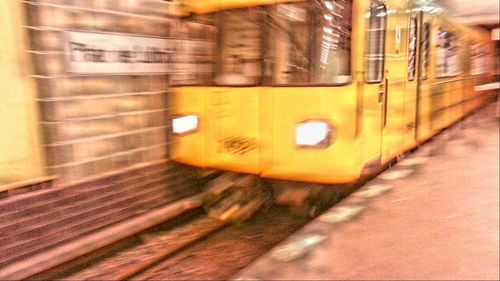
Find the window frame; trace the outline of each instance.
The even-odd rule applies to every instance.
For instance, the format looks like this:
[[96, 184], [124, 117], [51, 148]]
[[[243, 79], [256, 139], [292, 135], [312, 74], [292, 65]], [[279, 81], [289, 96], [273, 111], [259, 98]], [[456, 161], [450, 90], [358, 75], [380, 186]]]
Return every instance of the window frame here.
[[[368, 19], [368, 29], [366, 29], [365, 44], [364, 56], [363, 73], [363, 79], [366, 84], [377, 84], [383, 82], [385, 78], [386, 47], [387, 33], [387, 6], [385, 2], [378, 0], [372, 0], [370, 3], [370, 7], [369, 11], [370, 15]], [[383, 18], [383, 25], [381, 30], [382, 44], [381, 52], [382, 56], [381, 65], [378, 70], [377, 74], [378, 79], [372, 80], [368, 79], [369, 77], [369, 64], [373, 61], [368, 59], [369, 52], [372, 47], [370, 44], [372, 43], [372, 33], [373, 21], [377, 18]], [[383, 12], [386, 14], [382, 17], [372, 16], [376, 13], [373, 13], [378, 9], [375, 7], [383, 7]]]
[[[456, 73], [450, 74], [449, 75], [448, 67], [446, 67], [446, 72], [443, 74], [439, 73], [438, 69], [438, 65], [437, 63], [439, 62], [437, 57], [438, 53], [438, 50], [442, 48], [442, 47], [436, 45], [435, 59], [434, 68], [434, 78], [437, 79], [452, 78], [457, 77], [461, 75], [463, 75], [463, 68], [461, 65], [460, 54], [460, 50], [461, 44], [460, 39], [457, 35], [458, 33], [454, 31], [450, 31], [450, 29], [446, 27], [441, 26], [440, 28], [441, 32], [445, 32], [451, 34], [453, 37], [453, 42], [454, 42], [457, 49], [455, 52], [453, 57], [458, 57], [457, 62], [456, 60], [457, 67], [456, 65], [457, 70]], [[448, 58], [445, 58], [446, 66], [448, 63]], [[435, 36], [439, 36], [439, 31]], [[436, 44], [439, 42], [435, 42]], [[444, 51], [448, 52], [448, 50]]]
[[[415, 81], [417, 77], [417, 59], [418, 55], [417, 51], [418, 43], [418, 18], [416, 14], [411, 14], [409, 21], [408, 30], [408, 56], [407, 73], [407, 77], [408, 81]], [[412, 41], [414, 41], [414, 50], [410, 49]], [[411, 27], [413, 22], [414, 24], [414, 33], [412, 33]], [[413, 50], [413, 61], [411, 61], [412, 56], [412, 52]], [[414, 70], [411, 72], [409, 71]], [[414, 36], [413, 38], [411, 37]]]
[[222, 54], [221, 49], [222, 31], [220, 22], [223, 17], [223, 13], [235, 11], [247, 10], [256, 9], [263, 9], [264, 15], [264, 19], [267, 15], [267, 10], [265, 6], [256, 6], [253, 7], [236, 8], [218, 11], [215, 16], [216, 18], [216, 31], [214, 69], [214, 75], [213, 80], [211, 84], [206, 86], [229, 87], [257, 87], [263, 85], [265, 73], [264, 72], [264, 65], [265, 61], [264, 58], [265, 50], [264, 43], [267, 38], [267, 31], [265, 28], [259, 27], [259, 31], [261, 36], [260, 41], [260, 47], [259, 49], [260, 59], [258, 60], [260, 65], [259, 69], [260, 73], [259, 78], [255, 83], [244, 83], [238, 84], [218, 83], [217, 78], [220, 73]]
[[429, 79], [429, 71], [431, 67], [430, 59], [431, 59], [430, 51], [431, 41], [432, 36], [431, 35], [432, 30], [432, 26], [430, 21], [425, 21], [422, 25], [422, 38], [420, 46], [420, 52], [419, 50], [420, 56], [421, 64], [419, 68], [420, 69], [419, 74], [421, 80], [425, 80]]
[[[284, 83], [276, 84], [274, 76], [275, 66], [276, 62], [275, 57], [270, 57], [269, 54], [272, 50], [276, 55], [276, 44], [270, 44], [269, 48], [265, 49], [263, 57], [264, 57], [264, 61], [271, 61], [270, 65], [271, 75], [269, 76], [264, 75], [265, 86], [280, 87], [302, 87], [313, 86], [309, 83]], [[271, 25], [269, 22], [270, 19], [274, 17], [273, 13], [277, 13], [277, 11], [269, 11], [273, 9], [278, 9], [279, 5], [288, 4], [295, 4], [293, 3], [284, 3], [280, 4], [275, 4], [267, 6], [267, 16], [264, 29], [266, 34], [270, 34]], [[315, 41], [315, 36], [313, 32], [315, 23], [311, 21], [308, 22], [306, 21], [308, 32], [309, 32], [308, 37], [314, 41]], [[306, 52], [309, 63], [312, 56], [312, 44], [308, 44]], [[310, 17], [310, 10], [307, 10], [307, 16]], [[310, 73], [310, 67], [308, 62], [308, 70]], [[273, 41], [271, 40], [265, 40], [268, 42]], [[308, 77], [309, 81], [310, 74], [309, 72]], [[277, 32], [283, 32], [282, 30]], [[269, 39], [269, 37], [265, 38]]]

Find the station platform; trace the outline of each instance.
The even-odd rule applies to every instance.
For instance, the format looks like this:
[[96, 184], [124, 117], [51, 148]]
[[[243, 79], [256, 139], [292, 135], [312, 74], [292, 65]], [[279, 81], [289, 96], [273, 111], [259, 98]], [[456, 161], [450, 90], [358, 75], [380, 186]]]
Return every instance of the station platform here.
[[238, 280], [407, 280], [499, 280], [499, 125], [497, 113], [498, 104], [492, 103], [437, 136], [375, 178], [238, 273], [233, 279]]

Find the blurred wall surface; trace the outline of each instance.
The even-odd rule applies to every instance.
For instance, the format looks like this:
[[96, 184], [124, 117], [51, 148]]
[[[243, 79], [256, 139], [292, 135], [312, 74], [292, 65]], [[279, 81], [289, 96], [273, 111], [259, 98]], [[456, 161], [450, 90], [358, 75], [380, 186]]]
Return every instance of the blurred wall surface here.
[[[40, 123], [43, 131], [44, 147], [47, 152], [47, 165], [50, 175], [60, 175], [62, 183], [76, 183], [115, 173], [128, 168], [142, 166], [167, 160], [168, 110], [166, 98], [169, 86], [173, 83], [189, 84], [192, 77], [206, 77], [211, 75], [211, 64], [201, 55], [196, 56], [203, 65], [199, 65], [192, 61], [193, 53], [211, 52], [214, 43], [202, 39], [215, 33], [213, 23], [201, 20], [179, 21], [178, 2], [158, 0], [84, 0], [78, 1], [56, 0], [24, 1], [28, 23], [26, 29], [30, 39], [30, 46], [28, 52], [32, 54], [42, 119]], [[193, 69], [206, 73], [197, 75]]]
[[39, 177], [44, 175], [44, 163], [38, 127], [38, 114], [35, 99], [36, 90], [33, 81], [28, 77], [32, 68], [30, 57], [26, 52], [26, 38], [23, 26], [23, 9], [21, 1], [1, 0], [0, 5], [0, 25], [2, 32], [0, 39], [0, 190], [3, 185]]

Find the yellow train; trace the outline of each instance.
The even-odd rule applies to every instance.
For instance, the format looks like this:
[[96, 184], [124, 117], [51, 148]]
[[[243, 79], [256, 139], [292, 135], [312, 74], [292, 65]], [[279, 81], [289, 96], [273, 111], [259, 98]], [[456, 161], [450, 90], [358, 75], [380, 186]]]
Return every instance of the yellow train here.
[[490, 96], [474, 92], [474, 85], [488, 82], [491, 74], [489, 63], [492, 46], [486, 32], [462, 26], [447, 19], [444, 11], [427, 1], [405, 0], [326, 0], [304, 1], [238, 0], [184, 0], [184, 7], [192, 14], [206, 14], [215, 19], [217, 33], [215, 47], [215, 73], [211, 82], [203, 85], [173, 87], [170, 99], [172, 110], [172, 137], [171, 158], [178, 162], [202, 168], [257, 175], [261, 178], [325, 184], [341, 184], [354, 182], [372, 168], [380, 167], [429, 138], [484, 103]]

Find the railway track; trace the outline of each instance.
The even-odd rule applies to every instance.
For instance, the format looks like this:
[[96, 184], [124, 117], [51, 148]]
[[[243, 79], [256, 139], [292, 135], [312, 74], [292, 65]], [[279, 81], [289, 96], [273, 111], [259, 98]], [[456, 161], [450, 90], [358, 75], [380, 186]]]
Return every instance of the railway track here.
[[119, 252], [112, 256], [97, 262], [90, 267], [70, 275], [59, 278], [63, 280], [127, 280], [148, 269], [157, 263], [162, 261], [176, 252], [226, 225], [227, 223], [222, 221], [202, 215], [189, 221], [188, 223], [168, 231], [164, 230], [146, 233], [138, 236], [138, 243]]
[[[202, 279], [210, 276], [216, 279], [227, 278], [259, 256], [290, 234], [306, 223], [308, 219], [297, 217], [282, 209], [273, 206], [268, 212], [261, 213], [244, 224], [233, 224], [209, 217], [201, 212], [196, 212], [180, 219], [185, 222], [173, 221], [153, 230], [138, 235], [128, 241], [125, 246], [118, 250], [108, 249], [113, 254], [88, 261], [86, 266], [79, 266], [52, 276], [40, 276], [39, 279], [70, 280], [103, 280], [192, 279]], [[269, 228], [270, 224], [277, 227]]]
[[[104, 255], [95, 255], [95, 257], [73, 265], [66, 265], [65, 269], [59, 270], [52, 274], [48, 274], [37, 276], [42, 279], [75, 280], [115, 280], [144, 279], [148, 276], [163, 272], [163, 263], [176, 259], [190, 251], [197, 253], [212, 250], [212, 254], [200, 256], [212, 256], [214, 260], [221, 260], [228, 257], [228, 250], [241, 243], [240, 237], [251, 237], [255, 244], [245, 243], [247, 249], [231, 253], [249, 257], [245, 259], [235, 259], [238, 263], [247, 262], [238, 266], [231, 266], [227, 268], [239, 268], [245, 265], [305, 223], [308, 219], [298, 218], [287, 212], [279, 211], [275, 206], [271, 211], [269, 204], [270, 194], [258, 184], [254, 177], [245, 176], [241, 178], [226, 174], [207, 185], [203, 193], [195, 196], [190, 205], [191, 210], [177, 218], [153, 227], [146, 231], [134, 235], [126, 240], [118, 250], [114, 250], [112, 245], [108, 246], [108, 253]], [[263, 210], [267, 212], [261, 212], [249, 222], [240, 223], [247, 220], [258, 210]], [[227, 237], [217, 242], [207, 242], [207, 240], [220, 239], [220, 235]], [[203, 249], [193, 250], [193, 247], [203, 245]], [[281, 226], [276, 228], [268, 228], [269, 224]], [[173, 273], [172, 278], [177, 279], [182, 278]], [[226, 245], [221, 247], [213, 247], [222, 243]], [[214, 249], [223, 249], [214, 252]]]
[[173, 256], [138, 274], [130, 280], [201, 280], [205, 279], [220, 280], [226, 280], [232, 277], [240, 270], [249, 264], [307, 223], [309, 219], [292, 215], [289, 211], [277, 207], [273, 207], [265, 212], [260, 213], [250, 220], [241, 225], [231, 224], [215, 232]]
[[[200, 205], [185, 216], [171, 221], [136, 235], [118, 250], [109, 250], [112, 254], [87, 261], [85, 266], [69, 267], [55, 275], [41, 277], [45, 279], [70, 280], [164, 280], [168, 279], [175, 280], [183, 279], [187, 280], [204, 279], [208, 276], [214, 279], [226, 279], [261, 255], [309, 221], [310, 218], [295, 215], [287, 209], [274, 206], [269, 207], [260, 200], [241, 200], [242, 194], [255, 194], [252, 189], [245, 189], [242, 184], [250, 182], [249, 178], [235, 181], [238, 187], [222, 198], [231, 200], [216, 200], [215, 197], [228, 191], [227, 185], [217, 185], [224, 188], [205, 189], [205, 205]], [[264, 207], [265, 212], [259, 212], [248, 220], [247, 210], [256, 210], [255, 206]], [[212, 207], [207, 211], [207, 205]]]
[[[23, 275], [22, 269], [15, 269], [9, 279], [79, 280], [112, 280], [179, 279], [203, 279], [208, 275], [216, 279], [228, 278], [262, 254], [310, 220], [302, 216], [297, 216], [287, 210], [274, 206], [269, 206], [269, 193], [250, 176], [238, 177], [225, 174], [206, 186], [204, 192], [178, 201], [145, 215], [145, 218], [128, 221], [123, 225], [109, 231], [105, 237], [97, 233], [70, 251], [71, 255], [61, 258], [61, 253], [56, 252], [47, 258], [49, 262], [39, 259], [25, 266], [45, 266], [47, 270], [35, 275]], [[346, 196], [355, 189], [357, 185], [337, 189]], [[258, 209], [265, 210], [250, 218]], [[335, 200], [343, 198], [337, 196]]]

